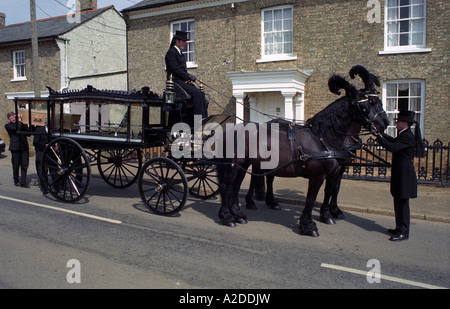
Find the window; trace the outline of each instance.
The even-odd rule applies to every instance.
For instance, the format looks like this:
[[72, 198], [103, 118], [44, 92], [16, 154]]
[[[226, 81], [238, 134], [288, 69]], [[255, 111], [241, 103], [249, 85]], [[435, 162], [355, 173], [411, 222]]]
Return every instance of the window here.
[[432, 51], [426, 48], [426, 0], [386, 0], [385, 11], [385, 42], [384, 46], [385, 52], [405, 52]]
[[396, 118], [399, 110], [410, 110], [415, 112], [415, 120], [419, 123], [422, 130], [423, 130], [425, 98], [425, 85], [424, 81], [414, 80], [406, 80], [402, 81], [394, 81], [383, 83], [383, 94], [385, 109], [387, 113], [390, 123], [386, 133], [391, 136], [395, 136], [397, 135], [394, 118]]
[[171, 39], [175, 35], [176, 31], [183, 31], [188, 33], [188, 40], [185, 49], [182, 51], [185, 57], [187, 67], [190, 68], [196, 67], [195, 60], [195, 24], [194, 20], [182, 20], [184, 21], [179, 21], [171, 23]]
[[284, 60], [293, 60], [297, 58], [293, 56], [293, 10], [291, 6], [282, 6], [284, 7], [279, 7], [263, 10], [261, 14], [262, 24], [262, 36], [261, 40], [262, 50], [262, 58], [257, 62]]
[[14, 51], [13, 54], [13, 72], [14, 76], [13, 80], [26, 80], [26, 58], [25, 51], [21, 50], [23, 51]]

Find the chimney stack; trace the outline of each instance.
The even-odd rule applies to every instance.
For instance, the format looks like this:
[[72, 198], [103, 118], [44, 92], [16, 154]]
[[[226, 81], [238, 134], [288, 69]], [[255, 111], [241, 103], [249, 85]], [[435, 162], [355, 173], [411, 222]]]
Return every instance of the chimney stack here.
[[6, 17], [5, 13], [0, 12], [0, 27], [2, 27], [6, 25]]
[[97, 9], [97, 0], [77, 0], [76, 3], [76, 11], [80, 12], [88, 10]]

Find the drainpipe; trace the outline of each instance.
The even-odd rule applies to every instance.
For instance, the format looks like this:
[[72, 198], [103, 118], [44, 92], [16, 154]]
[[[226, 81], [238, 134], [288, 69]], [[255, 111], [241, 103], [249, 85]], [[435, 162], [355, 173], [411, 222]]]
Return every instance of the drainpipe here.
[[[65, 68], [63, 72], [61, 73], [64, 73], [63, 79], [64, 77], [64, 82], [62, 83], [61, 84], [60, 92], [67, 90], [69, 87], [70, 82], [70, 78], [68, 76], [68, 41], [69, 40], [60, 38], [60, 39], [64, 41], [64, 66]], [[60, 50], [61, 52], [61, 47]]]

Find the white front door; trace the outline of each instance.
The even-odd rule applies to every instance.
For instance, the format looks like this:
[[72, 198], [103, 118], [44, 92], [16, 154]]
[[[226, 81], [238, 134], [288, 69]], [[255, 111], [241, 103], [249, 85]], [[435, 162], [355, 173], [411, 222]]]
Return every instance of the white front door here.
[[256, 122], [260, 123], [270, 121], [272, 118], [265, 116], [265, 114], [272, 116], [284, 118], [285, 114], [285, 99], [281, 92], [260, 92], [256, 93], [249, 94], [250, 104], [250, 121]]

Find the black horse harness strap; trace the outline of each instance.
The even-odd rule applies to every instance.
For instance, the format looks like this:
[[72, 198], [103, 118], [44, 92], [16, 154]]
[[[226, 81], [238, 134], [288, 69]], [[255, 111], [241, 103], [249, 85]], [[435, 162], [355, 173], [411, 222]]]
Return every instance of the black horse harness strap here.
[[[290, 147], [292, 158], [291, 164], [293, 165], [294, 173], [297, 174], [299, 173], [299, 166], [295, 163], [301, 160], [303, 168], [308, 160], [331, 159], [351, 159], [354, 155], [350, 151], [346, 150], [329, 150], [322, 138], [319, 139], [322, 145], [325, 149], [325, 151], [315, 152], [309, 154], [305, 154], [301, 145], [299, 145], [296, 139], [296, 130], [297, 126], [293, 123], [288, 125], [287, 136], [290, 143]], [[300, 155], [296, 156], [295, 148], [297, 149]]]
[[[297, 144], [296, 137], [296, 125], [292, 123], [290, 123], [288, 127], [287, 134], [288, 139], [290, 143], [290, 146], [291, 154], [294, 161], [296, 159], [295, 152], [296, 144], [300, 155], [304, 155], [304, 153], [301, 146]], [[291, 165], [293, 166], [294, 174], [298, 174], [299, 170], [297, 164], [294, 164], [295, 162]]]

